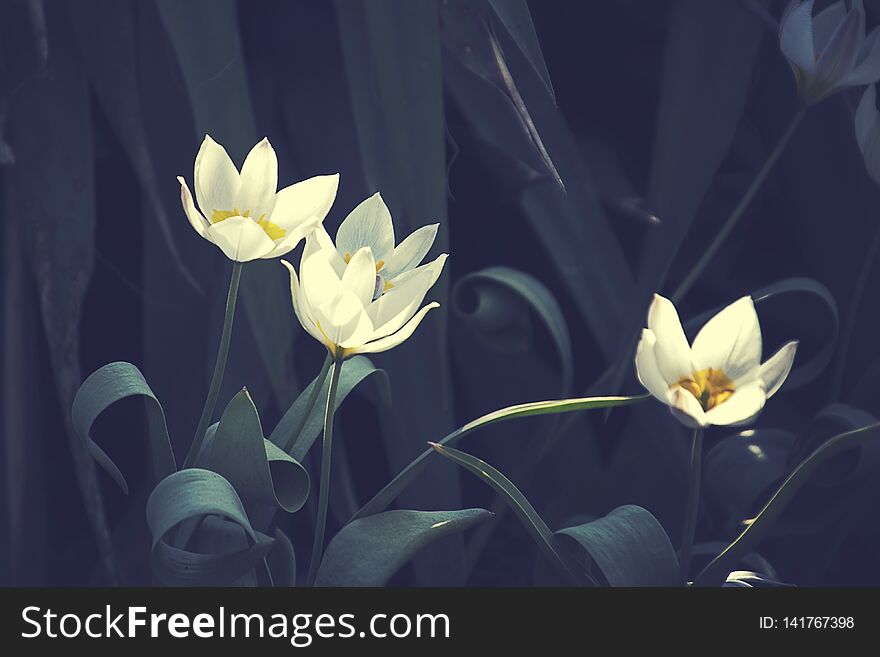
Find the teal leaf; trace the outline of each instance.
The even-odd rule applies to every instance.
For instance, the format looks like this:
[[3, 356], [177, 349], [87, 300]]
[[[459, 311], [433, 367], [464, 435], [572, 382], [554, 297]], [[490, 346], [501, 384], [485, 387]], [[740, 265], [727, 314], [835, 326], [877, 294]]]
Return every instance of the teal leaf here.
[[287, 535], [281, 529], [275, 528], [275, 540], [271, 550], [266, 557], [267, 565], [272, 577], [274, 587], [296, 587], [296, 559], [294, 547]]
[[316, 586], [343, 586], [374, 587], [382, 586], [421, 549], [431, 542], [455, 532], [461, 532], [492, 515], [484, 509], [466, 509], [453, 511], [435, 511], [393, 510], [354, 521], [343, 527], [328, 545], [317, 575]]
[[264, 438], [258, 412], [247, 390], [241, 390], [228, 404], [215, 431], [210, 435], [210, 442], [206, 439], [199, 461], [200, 466], [218, 473], [232, 484], [251, 515], [260, 507], [279, 507], [291, 513], [300, 509], [308, 496], [310, 484], [309, 475], [299, 462], [286, 454]]
[[611, 586], [619, 587], [634, 586], [675, 586], [677, 582], [678, 560], [674, 549], [666, 532], [654, 516], [644, 508], [634, 505], [627, 505], [616, 508], [604, 517], [581, 525], [566, 528], [556, 532], [556, 537], [566, 537], [576, 542], [593, 561]]
[[74, 429], [93, 458], [114, 480], [128, 494], [128, 488], [125, 478], [103, 449], [93, 440], [90, 434], [93, 423], [109, 407], [120, 400], [134, 396], [142, 396], [146, 402], [148, 432], [156, 478], [161, 479], [176, 471], [176, 466], [163, 411], [161, 405], [138, 368], [130, 363], [120, 361], [108, 364], [98, 369], [82, 383], [73, 401], [71, 415]]
[[[488, 413], [459, 428], [442, 439], [438, 444], [443, 447], [457, 443], [460, 439], [478, 428], [502, 421], [518, 418], [549, 414], [553, 414], [628, 405], [649, 399], [650, 394], [632, 397], [592, 397], [532, 402], [511, 406]], [[434, 450], [428, 449], [418, 456], [356, 513], [353, 519], [359, 518], [378, 513], [386, 509], [400, 494], [422, 471]]]
[[[304, 389], [282, 417], [269, 437], [269, 441], [282, 450], [286, 451], [295, 459], [299, 461], [303, 460], [323, 428], [324, 413], [330, 380], [327, 375], [319, 393], [315, 398], [315, 403], [310, 409], [308, 406], [319, 377], [315, 379]], [[383, 370], [376, 368], [366, 356], [355, 356], [345, 362], [341, 370], [336, 403], [337, 410], [351, 391], [371, 375], [376, 375], [381, 399], [387, 404], [390, 403], [390, 384], [387, 373]]]
[[559, 548], [550, 529], [528, 500], [509, 479], [492, 466], [477, 458], [453, 448], [432, 444], [433, 448], [441, 455], [451, 460], [472, 473], [498, 493], [516, 514], [529, 534], [547, 558], [562, 574], [575, 583], [589, 583], [596, 584], [595, 580], [565, 552]]

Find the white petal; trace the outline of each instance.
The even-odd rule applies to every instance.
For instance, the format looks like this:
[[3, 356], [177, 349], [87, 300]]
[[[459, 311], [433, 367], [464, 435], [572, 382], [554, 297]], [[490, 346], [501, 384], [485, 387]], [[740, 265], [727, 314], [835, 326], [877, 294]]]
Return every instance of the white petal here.
[[257, 213], [259, 208], [268, 207], [277, 189], [278, 174], [277, 157], [275, 152], [268, 139], [266, 137], [253, 147], [247, 156], [241, 170], [241, 187], [239, 191], [238, 206], [241, 211], [249, 210], [253, 213]]
[[781, 50], [786, 58], [794, 65], [806, 71], [812, 71], [815, 64], [815, 53], [813, 43], [813, 23], [812, 15], [814, 0], [808, 0], [807, 2], [789, 5], [780, 22], [779, 38]]
[[302, 256], [303, 260], [317, 252], [322, 251], [339, 278], [341, 279], [347, 266], [342, 257], [338, 252], [331, 238], [322, 224], [319, 224], [307, 237]]
[[828, 43], [833, 33], [842, 23], [845, 19], [847, 14], [847, 9], [844, 2], [838, 0], [817, 13], [813, 19], [813, 37], [814, 49], [816, 53], [821, 53]]
[[798, 341], [791, 341], [782, 346], [777, 352], [761, 365], [758, 374], [759, 379], [761, 380], [766, 391], [767, 399], [777, 392], [787, 377], [791, 370], [798, 345]]
[[849, 12], [845, 19], [833, 32], [823, 50], [818, 53], [814, 74], [819, 83], [830, 88], [838, 87], [847, 80], [854, 68], [859, 51], [859, 46], [864, 34], [865, 17], [863, 12], [855, 10]]
[[[331, 307], [342, 293], [343, 286], [340, 278], [329, 263], [325, 252], [318, 251], [308, 255], [304, 252], [300, 268], [300, 278], [301, 290], [311, 309], [316, 313], [326, 307]], [[316, 315], [314, 319], [319, 319]]]
[[375, 333], [372, 339], [377, 339], [392, 334], [403, 326], [413, 315], [421, 304], [430, 287], [431, 277], [430, 272], [424, 271], [420, 275], [409, 278], [406, 282], [393, 288], [371, 303], [367, 308], [367, 312], [370, 317], [375, 329]]
[[264, 257], [274, 249], [275, 245], [262, 228], [252, 219], [238, 216], [229, 218], [214, 224], [207, 228], [205, 236], [220, 248], [228, 258], [240, 262], [245, 262]]
[[337, 249], [343, 254], [353, 254], [362, 247], [366, 246], [370, 247], [377, 262], [381, 260], [388, 261], [393, 253], [394, 245], [394, 235], [391, 214], [378, 192], [369, 198], [361, 202], [345, 219], [340, 226], [336, 238]]
[[336, 303], [329, 317], [332, 327], [327, 333], [335, 344], [344, 348], [357, 347], [365, 343], [373, 332], [373, 325], [366, 313], [362, 303], [351, 291], [344, 287], [343, 291]]
[[318, 225], [326, 216], [335, 200], [339, 182], [339, 174], [312, 177], [282, 189], [275, 196], [270, 220], [286, 231], [291, 232], [302, 226], [305, 236]]
[[215, 142], [210, 136], [206, 135], [195, 160], [194, 181], [197, 202], [202, 213], [210, 222], [214, 210], [233, 211], [241, 185], [239, 173], [224, 148]]
[[439, 303], [435, 302], [431, 302], [420, 310], [398, 331], [389, 336], [370, 342], [356, 350], [357, 353], [377, 353], [386, 351], [398, 345], [411, 336], [427, 313], [433, 309], [439, 307]]
[[880, 29], [875, 28], [866, 39], [858, 55], [858, 60], [854, 69], [847, 80], [847, 83], [853, 86], [857, 86], [871, 84], [880, 79]]
[[637, 347], [635, 359], [636, 374], [640, 383], [655, 397], [664, 403], [668, 402], [669, 385], [663, 377], [659, 369], [654, 351], [656, 339], [652, 331], [643, 328], [641, 338]]
[[[449, 254], [441, 254], [435, 260], [410, 270], [404, 272], [392, 278], [387, 278], [388, 282], [395, 286], [399, 286], [405, 283], [410, 277], [419, 276], [426, 271], [432, 272], [429, 287], [434, 285], [442, 272], [445, 263]], [[385, 269], [381, 273], [386, 274]]]
[[432, 224], [420, 228], [412, 233], [393, 249], [393, 253], [386, 265], [383, 274], [390, 279], [419, 265], [432, 246], [438, 232], [439, 224]]
[[191, 193], [183, 177], [179, 176], [177, 178], [181, 186], [180, 194], [181, 196], [181, 202], [187, 217], [192, 226], [200, 236], [204, 236], [209, 223], [199, 211], [195, 207]]
[[290, 285], [292, 304], [296, 315], [302, 327], [313, 337], [321, 343], [326, 345], [325, 340], [317, 328], [315, 320], [312, 317], [307, 301], [301, 291], [296, 273], [293, 266], [287, 261], [282, 259], [281, 262], [288, 270], [290, 275]]
[[759, 322], [751, 297], [743, 297], [722, 310], [708, 321], [696, 336], [693, 345], [693, 355], [694, 365], [697, 370], [709, 368], [722, 368], [727, 376], [734, 380], [747, 376], [756, 370], [760, 364], [762, 341]]
[[684, 377], [689, 377], [693, 372], [693, 365], [690, 347], [681, 324], [677, 311], [671, 301], [659, 295], [655, 294], [648, 312], [648, 327], [654, 334], [656, 339], [655, 352], [657, 363], [664, 378], [668, 383], [676, 382]]
[[698, 400], [689, 392], [679, 387], [676, 387], [670, 391], [668, 398], [671, 412], [678, 420], [690, 428], [698, 428], [707, 426], [708, 422], [706, 418], [706, 414], [703, 410]]
[[709, 424], [725, 426], [744, 424], [751, 422], [762, 410], [767, 397], [762, 383], [756, 382], [735, 391], [727, 400], [711, 409], [706, 414], [706, 419]]
[[351, 259], [342, 276], [342, 283], [355, 294], [365, 309], [371, 303], [376, 284], [376, 267], [371, 248], [365, 247], [358, 250]]
[[877, 125], [877, 120], [880, 115], [876, 106], [876, 87], [872, 84], [866, 88], [858, 105], [856, 110], [854, 122], [857, 142], [861, 151], [864, 155], [868, 137], [873, 126]]

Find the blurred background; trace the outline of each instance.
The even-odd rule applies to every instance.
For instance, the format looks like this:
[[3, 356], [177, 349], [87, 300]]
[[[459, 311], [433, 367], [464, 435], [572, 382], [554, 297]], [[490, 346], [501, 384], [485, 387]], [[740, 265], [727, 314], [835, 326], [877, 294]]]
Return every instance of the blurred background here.
[[[178, 460], [183, 458], [203, 405], [219, 338], [231, 262], [192, 231], [180, 207], [177, 174], [191, 180], [194, 157], [205, 132], [224, 145], [236, 163], [265, 135], [278, 152], [281, 184], [339, 171], [341, 190], [325, 224], [331, 232], [358, 202], [379, 189], [392, 211], [398, 238], [427, 223], [441, 222], [435, 251], [452, 254], [432, 297], [443, 304], [402, 347], [372, 359], [389, 374], [364, 381], [342, 406], [335, 445], [329, 536], [426, 445], [482, 413], [518, 402], [590, 394], [638, 393], [631, 356], [653, 292], [670, 294], [693, 266], [759, 170], [798, 107], [793, 74], [778, 49], [776, 27], [784, 2], [740, 0], [0, 0], [0, 211], [2, 215], [2, 421], [0, 453], [0, 583], [24, 585], [149, 584], [149, 539], [143, 509], [151, 484], [143, 405], [130, 399], [105, 412], [93, 430], [129, 479], [128, 498], [85, 456], [69, 422], [71, 400], [83, 378], [106, 362], [125, 359], [139, 366], [164, 408]], [[880, 194], [865, 172], [852, 129], [857, 89], [813, 106], [740, 224], [678, 307], [692, 337], [701, 314], [758, 291], [766, 357], [788, 338], [802, 341], [793, 374], [750, 431], [738, 436], [718, 428], [708, 431], [696, 557], [714, 557], [761, 507], [778, 482], [818, 443], [880, 414], [880, 313], [875, 300], [880, 268], [868, 269], [866, 291], [858, 304], [852, 292], [880, 229]], [[683, 520], [691, 435], [657, 403], [613, 410], [529, 419], [485, 428], [461, 445], [509, 475], [554, 529], [599, 517], [623, 503], [649, 508], [677, 544]], [[880, 585], [877, 449], [842, 454], [817, 473], [759, 549], [741, 565], [798, 585]], [[493, 521], [435, 544], [396, 576], [392, 584], [499, 586], [555, 583], [528, 535], [483, 484], [450, 463], [437, 460], [397, 502], [402, 508], [443, 509], [482, 506], [499, 512]], [[275, 261], [247, 265], [218, 412], [246, 384], [269, 430], [318, 371], [325, 353], [294, 321], [285, 271]], [[314, 494], [303, 510], [280, 521], [304, 563], [311, 541]], [[871, 27], [880, 19], [880, 2], [865, 1]], [[305, 464], [316, 479], [316, 449]]]

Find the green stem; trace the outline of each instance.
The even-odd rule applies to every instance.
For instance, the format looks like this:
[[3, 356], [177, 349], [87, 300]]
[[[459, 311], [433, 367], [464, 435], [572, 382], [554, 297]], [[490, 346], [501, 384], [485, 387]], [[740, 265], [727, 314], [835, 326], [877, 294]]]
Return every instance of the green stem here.
[[801, 105], [795, 113], [786, 129], [748, 189], [722, 227], [709, 247], [705, 250], [700, 259], [677, 288], [672, 296], [673, 302], [679, 302], [687, 293], [714, 257], [719, 249], [736, 225], [755, 196], [762, 186], [773, 167], [789, 142], [807, 109], [807, 105]]
[[231, 338], [234, 315], [243, 263], [239, 262], [234, 262], [228, 293], [223, 327], [216, 361], [206, 401], [191, 446], [184, 462], [183, 468], [192, 467], [200, 451], [204, 437], [215, 408], [224, 374]]
[[310, 564], [307, 577], [307, 586], [314, 586], [323, 551], [324, 538], [329, 497], [330, 468], [331, 464], [333, 422], [338, 384], [343, 363], [341, 355], [337, 355], [334, 360], [325, 413], [322, 455], [321, 473], [315, 531]]
[[688, 575], [699, 507], [701, 476], [702, 446], [704, 429], [700, 428], [695, 430], [693, 438], [689, 492], [681, 547], [679, 557], [679, 579], [686, 587], [688, 584]]
[[287, 438], [284, 444], [280, 446], [283, 451], [288, 452], [291, 450], [309, 418], [316, 403], [321, 390], [323, 386], [330, 368], [334, 361], [332, 356], [328, 353], [311, 391], [304, 411], [301, 415], [297, 425]]
[[845, 369], [849, 347], [852, 337], [858, 312], [871, 270], [880, 248], [880, 228], [878, 228], [864, 258], [852, 296], [845, 322], [841, 333], [836, 363], [832, 378], [831, 395], [831, 401], [838, 401], [842, 392]]

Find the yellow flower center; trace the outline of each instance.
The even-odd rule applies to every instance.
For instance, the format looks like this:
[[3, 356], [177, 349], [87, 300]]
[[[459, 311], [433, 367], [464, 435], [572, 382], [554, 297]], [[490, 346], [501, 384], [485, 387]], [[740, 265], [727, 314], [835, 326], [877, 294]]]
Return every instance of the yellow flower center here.
[[[375, 262], [376, 273], [378, 273], [385, 265], [385, 261], [381, 259]], [[346, 252], [343, 257], [345, 263], [348, 264], [350, 263], [352, 256], [351, 252]]]
[[683, 378], [678, 381], [677, 385], [691, 393], [700, 403], [705, 412], [729, 399], [735, 391], [735, 383], [725, 373], [722, 369], [708, 368], [693, 373], [690, 378]]
[[[260, 215], [259, 219], [254, 220], [262, 228], [269, 238], [274, 241], [284, 237], [286, 235], [286, 231], [276, 224], [269, 221], [264, 213]], [[232, 210], [224, 210], [214, 209], [211, 218], [211, 223], [215, 224], [225, 220], [231, 217], [238, 216], [249, 218], [249, 209], [242, 212], [236, 207]]]

